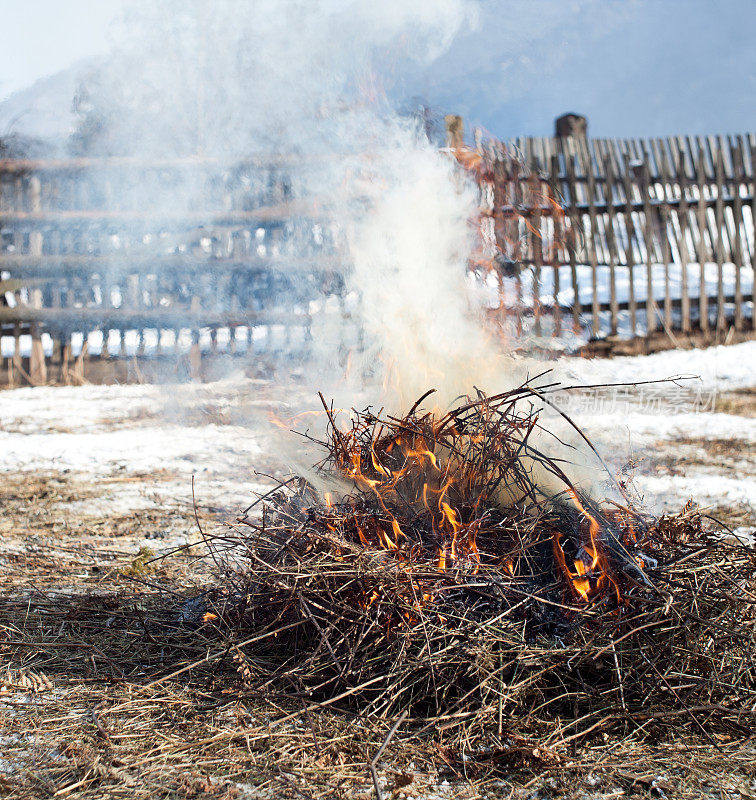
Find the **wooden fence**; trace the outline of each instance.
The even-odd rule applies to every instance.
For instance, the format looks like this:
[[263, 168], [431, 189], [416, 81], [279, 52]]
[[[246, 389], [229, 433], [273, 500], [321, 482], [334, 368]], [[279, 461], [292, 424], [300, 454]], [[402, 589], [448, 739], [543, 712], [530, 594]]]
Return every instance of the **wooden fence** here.
[[[592, 336], [650, 337], [661, 331], [674, 341], [676, 332], [715, 338], [730, 330], [747, 331], [756, 325], [753, 309], [754, 221], [756, 214], [756, 136], [680, 138], [646, 140], [613, 140], [570, 137], [559, 139], [522, 139], [478, 145], [479, 162], [457, 142], [449, 142], [477, 172], [483, 191], [482, 227], [495, 261], [508, 266], [500, 271], [501, 314], [515, 317], [518, 334], [529, 320], [535, 333], [542, 333], [547, 321], [550, 334], [561, 335], [563, 314], [569, 316], [576, 331], [587, 321]], [[514, 274], [513, 287], [506, 285], [506, 273]]]
[[[317, 205], [293, 200], [289, 176], [294, 162], [287, 158], [253, 159], [227, 166], [206, 158], [152, 161], [113, 158], [0, 162], [0, 321], [6, 381], [77, 380], [87, 356], [105, 360], [149, 354], [180, 359], [188, 373], [198, 373], [201, 352], [255, 353], [307, 352], [321, 317], [347, 317], [340, 245], [319, 221]], [[491, 291], [490, 317], [513, 335], [647, 338], [698, 334], [711, 341], [731, 330], [745, 332], [754, 329], [753, 296], [756, 136], [653, 140], [522, 139], [465, 146], [454, 132], [448, 150], [478, 178], [481, 195], [481, 248], [470, 266]]]
[[180, 357], [184, 371], [197, 374], [201, 352], [251, 353], [291, 351], [305, 348], [311, 335], [313, 303], [343, 305], [343, 276], [335, 269], [333, 244], [318, 224], [314, 207], [292, 200], [288, 178], [291, 162], [288, 158], [251, 159], [227, 166], [211, 159], [146, 161], [122, 158], [49, 161], [0, 161], [0, 335], [5, 336], [6, 381], [22, 379], [32, 383], [79, 379], [85, 360], [113, 360], [122, 356]]

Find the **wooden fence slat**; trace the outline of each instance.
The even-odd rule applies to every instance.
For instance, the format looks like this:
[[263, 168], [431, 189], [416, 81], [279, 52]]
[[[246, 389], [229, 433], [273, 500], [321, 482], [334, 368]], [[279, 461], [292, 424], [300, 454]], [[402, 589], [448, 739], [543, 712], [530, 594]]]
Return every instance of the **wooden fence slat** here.
[[535, 335], [540, 336], [542, 332], [541, 319], [540, 285], [541, 279], [541, 271], [543, 263], [543, 246], [541, 224], [542, 183], [538, 175], [534, 170], [531, 174], [528, 184], [529, 188], [528, 203], [533, 207], [533, 214], [531, 218], [530, 236], [533, 264], [532, 299]]
[[705, 153], [706, 157], [708, 174], [712, 182], [716, 182], [716, 165], [715, 148], [712, 141], [712, 137], [706, 136], [696, 137]]
[[21, 333], [21, 323], [15, 322], [13, 326], [14, 348], [12, 356], [10, 360], [9, 367], [10, 374], [9, 377], [9, 384], [11, 388], [15, 385], [16, 380], [20, 380], [22, 372], [22, 366], [21, 345], [20, 341]]
[[594, 337], [598, 337], [600, 330], [600, 309], [598, 293], [598, 262], [596, 253], [597, 215], [594, 204], [595, 194], [595, 184], [592, 160], [587, 160], [587, 171], [586, 201], [589, 207], [589, 221], [590, 233], [587, 239], [588, 249], [591, 271], [592, 301], [592, 322], [591, 329]]
[[628, 298], [630, 315], [630, 325], [632, 336], [636, 336], [637, 328], [637, 314], [634, 275], [634, 269], [636, 260], [634, 254], [633, 239], [636, 234], [633, 218], [632, 204], [633, 200], [631, 169], [631, 158], [628, 153], [625, 157], [623, 176], [623, 181], [625, 196], [625, 223], [628, 240], [628, 246], [626, 259], [628, 271], [629, 289], [629, 294]]
[[[522, 187], [519, 177], [521, 173], [519, 159], [510, 159], [510, 163], [512, 178], [511, 182], [512, 192], [512, 205], [516, 207], [522, 204], [523, 200], [522, 193]], [[522, 246], [520, 234], [520, 220], [513, 217], [509, 222], [510, 239], [513, 248], [512, 255], [513, 262], [519, 265], [522, 259]], [[522, 278], [521, 269], [517, 267], [515, 279], [516, 305], [516, 335], [521, 337], [523, 328]]]
[[[31, 335], [31, 346], [29, 370], [29, 379], [33, 386], [44, 385], [47, 381], [47, 367], [44, 350], [41, 338], [41, 331], [38, 324], [33, 324], [30, 329]], [[37, 175], [33, 175], [28, 182], [29, 210], [35, 213], [40, 213], [42, 208], [41, 189], [41, 181]], [[43, 251], [43, 234], [39, 231], [32, 231], [29, 236], [29, 251], [32, 256], [41, 256]], [[36, 308], [41, 308], [43, 304], [41, 292], [36, 289], [31, 291], [33, 296], [31, 305]]]
[[[507, 240], [507, 227], [509, 223], [500, 212], [508, 200], [507, 193], [509, 185], [509, 176], [506, 168], [503, 144], [493, 148], [490, 157], [491, 161], [492, 183], [491, 188], [493, 209], [494, 213], [493, 224], [494, 243], [496, 251], [504, 258], [509, 258], [509, 244]], [[507, 310], [504, 279], [502, 268], [495, 271], [498, 285], [498, 304], [499, 324], [505, 331], [507, 324]]]
[[678, 218], [680, 233], [678, 248], [681, 270], [681, 311], [682, 315], [681, 324], [682, 332], [686, 334], [691, 332], [690, 303], [690, 297], [688, 279], [689, 253], [687, 239], [689, 224], [689, 211], [687, 197], [688, 182], [687, 175], [687, 169], [683, 152], [678, 147], [677, 152], [677, 174], [680, 187], [680, 204], [678, 208]]
[[[746, 219], [742, 195], [744, 189], [747, 197], [749, 181], [747, 169], [748, 159], [748, 152], [745, 137], [738, 135], [736, 141], [737, 160], [738, 164], [738, 177], [737, 192], [739, 208], [739, 225], [738, 229], [739, 233], [738, 241], [740, 261], [744, 268], [747, 264], [754, 268], [754, 255], [753, 236], [749, 237], [749, 226]], [[735, 213], [735, 198], [733, 198], [733, 213]]]
[[609, 140], [609, 153], [615, 177], [622, 175], [623, 169], [623, 155], [620, 149], [620, 141], [616, 139]]
[[644, 238], [646, 254], [646, 266], [647, 280], [645, 309], [646, 313], [646, 328], [647, 334], [653, 333], [657, 328], [656, 316], [657, 312], [653, 286], [653, 275], [654, 253], [651, 196], [651, 181], [650, 168], [647, 160], [644, 160], [642, 167], [642, 190], [644, 206]]
[[574, 334], [577, 334], [580, 330], [581, 297], [577, 271], [577, 251], [581, 228], [579, 217], [577, 211], [577, 206], [575, 172], [575, 156], [570, 156], [565, 159], [565, 163], [570, 201], [569, 208], [569, 223], [568, 253], [570, 268], [571, 281], [573, 292], [572, 314]]
[[[652, 153], [650, 143], [642, 140], [640, 144], [643, 152], [640, 169], [642, 187], [643, 209], [646, 220], [644, 227], [644, 243], [648, 251], [647, 258], [652, 259], [653, 263], [660, 263], [662, 258], [661, 253], [661, 244], [657, 245], [655, 233], [657, 229], [655, 213], [656, 209], [655, 203], [657, 201]], [[646, 237], [646, 226], [650, 234]]]
[[722, 154], [724, 168], [723, 193], [723, 233], [725, 241], [723, 256], [724, 260], [731, 263], [735, 261], [735, 247], [734, 214], [732, 230], [729, 223], [728, 210], [732, 208], [734, 201], [732, 194], [732, 188], [734, 184], [736, 167], [732, 145], [731, 137], [716, 136], [719, 150]]
[[596, 228], [594, 246], [598, 263], [603, 265], [608, 263], [609, 258], [606, 244], [607, 239], [604, 216], [604, 212], [607, 208], [605, 175], [603, 171], [603, 158], [601, 140], [594, 139], [590, 142], [592, 155], [593, 195], [593, 202], [595, 206]]
[[[756, 140], [756, 135], [748, 141], [750, 141], [749, 154], [750, 152], [751, 174], [751, 215], [753, 235], [751, 255], [751, 265], [753, 270], [756, 271], [756, 267], [754, 264], [756, 257]], [[756, 279], [752, 291], [752, 304], [751, 325], [753, 330], [756, 330]]]
[[706, 264], [708, 260], [708, 254], [706, 242], [707, 226], [706, 218], [707, 214], [707, 208], [705, 194], [706, 177], [705, 166], [705, 156], [703, 150], [699, 145], [696, 160], [696, 172], [698, 192], [697, 218], [699, 234], [699, 248], [698, 252], [699, 266], [699, 325], [703, 333], [708, 333], [709, 329], [708, 306], [708, 293], [705, 280], [706, 272]]
[[718, 153], [721, 153], [723, 164], [723, 177], [725, 181], [730, 181], [734, 179], [733, 166], [729, 158], [730, 148], [730, 144], [722, 135], [711, 137]]
[[[553, 222], [552, 235], [552, 242], [549, 257], [553, 271], [553, 312], [554, 324], [553, 335], [557, 337], [561, 335], [561, 311], [559, 299], [560, 291], [560, 266], [561, 262], [560, 255], [562, 236], [562, 219], [560, 215], [555, 213], [551, 218]], [[558, 157], [555, 150], [550, 159], [549, 200], [554, 206], [561, 205], [561, 189], [559, 185], [559, 176]]]
[[669, 161], [671, 168], [672, 184], [679, 184], [681, 179], [680, 168], [680, 159], [682, 154], [679, 144], [679, 137], [667, 137], [667, 150], [670, 157]]
[[715, 159], [716, 190], [715, 223], [717, 231], [716, 246], [717, 280], [717, 317], [716, 328], [718, 335], [723, 332], [725, 324], [724, 273], [723, 267], [724, 261], [724, 235], [723, 231], [724, 221], [723, 195], [724, 191], [724, 166], [722, 149], [717, 148]]
[[[588, 138], [581, 136], [576, 138], [577, 140], [579, 158], [578, 163], [581, 171], [579, 174], [587, 181], [589, 175], [595, 176], [590, 148]], [[587, 202], [588, 190], [586, 184], [585, 191], [586, 202]], [[595, 179], [594, 184], [595, 187]]]
[[743, 176], [743, 157], [741, 143], [739, 143], [737, 148], [733, 147], [731, 154], [733, 165], [733, 179], [731, 192], [733, 196], [733, 221], [734, 225], [733, 238], [732, 259], [735, 271], [735, 295], [734, 326], [737, 331], [742, 330], [742, 296], [741, 275], [744, 261], [741, 235], [742, 213], [742, 202], [740, 192], [741, 183]]
[[[700, 141], [700, 145], [704, 153], [704, 161], [706, 168], [707, 179], [705, 188], [708, 190], [711, 203], [707, 205], [707, 209], [705, 217], [709, 240], [709, 244], [712, 260], [716, 260], [716, 251], [718, 235], [716, 228], [716, 216], [713, 210], [715, 207], [717, 197], [716, 188], [716, 157], [712, 142], [712, 137], [697, 137]], [[709, 213], [711, 208], [712, 213]]]
[[659, 148], [659, 178], [661, 185], [661, 205], [659, 211], [659, 235], [661, 240], [664, 271], [664, 319], [666, 331], [669, 335], [673, 327], [670, 273], [672, 257], [669, 237], [670, 209], [667, 203], [668, 179], [668, 168], [666, 154]]
[[614, 183], [614, 172], [609, 154], [604, 153], [604, 172], [606, 179], [605, 189], [608, 213], [606, 226], [607, 244], [609, 255], [609, 280], [610, 302], [610, 336], [616, 336], [618, 331], [618, 309], [616, 279], [617, 253], [614, 225], [614, 199], [613, 195]]

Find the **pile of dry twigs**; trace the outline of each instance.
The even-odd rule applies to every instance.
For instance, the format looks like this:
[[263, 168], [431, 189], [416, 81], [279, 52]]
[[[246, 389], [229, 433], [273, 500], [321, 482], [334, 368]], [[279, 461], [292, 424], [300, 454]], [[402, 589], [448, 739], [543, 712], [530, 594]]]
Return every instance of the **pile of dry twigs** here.
[[571, 484], [566, 464], [548, 456], [539, 444], [539, 410], [549, 403], [548, 388], [525, 385], [502, 395], [467, 397], [447, 413], [422, 412], [423, 397], [404, 418], [354, 411], [345, 426], [324, 402], [328, 425], [317, 481], [294, 478], [264, 497], [214, 548], [223, 572], [221, 589], [207, 596], [204, 619], [232, 638], [239, 671], [249, 688], [272, 699], [292, 698], [385, 720], [402, 716], [416, 733], [428, 732], [482, 754], [516, 750], [525, 741], [545, 759], [559, 760], [564, 744], [598, 732], [618, 728], [662, 735], [664, 729], [685, 727], [709, 741], [750, 731], [756, 711], [756, 554], [722, 532], [692, 506], [673, 517], [652, 518], [637, 508], [620, 484], [615, 502], [598, 502]]

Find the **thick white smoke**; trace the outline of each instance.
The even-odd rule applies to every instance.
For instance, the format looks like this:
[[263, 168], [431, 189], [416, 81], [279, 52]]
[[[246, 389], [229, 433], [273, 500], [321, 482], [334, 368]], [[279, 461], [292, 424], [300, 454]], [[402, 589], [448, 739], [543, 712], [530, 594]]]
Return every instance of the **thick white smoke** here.
[[[364, 375], [366, 361], [396, 402], [408, 403], [428, 388], [450, 384], [445, 399], [468, 389], [476, 375], [470, 354], [489, 371], [494, 357], [470, 308], [466, 282], [466, 258], [471, 249], [476, 200], [473, 187], [465, 184], [449, 156], [439, 153], [413, 120], [398, 116], [388, 102], [385, 88], [401, 82], [402, 66], [414, 61], [431, 62], [447, 49], [456, 34], [474, 24], [476, 6], [467, 0], [383, 0], [164, 0], [130, 5], [118, 53], [89, 85], [81, 131], [91, 149], [148, 156], [212, 156], [231, 163], [235, 158], [276, 153], [295, 154], [302, 164], [291, 174], [293, 194], [316, 204], [322, 223], [339, 244], [349, 288], [362, 299], [354, 306], [364, 329], [362, 361], [355, 360], [355, 374]], [[160, 197], [152, 185], [149, 206], [175, 211], [200, 207], [199, 186], [171, 184]], [[321, 364], [334, 362], [333, 342], [324, 328], [315, 343], [320, 381], [327, 383]]]
[[363, 166], [362, 186], [366, 202], [364, 215], [344, 215], [354, 281], [363, 295], [362, 316], [366, 335], [365, 358], [380, 359], [388, 399], [405, 408], [429, 388], [437, 388], [436, 402], [443, 406], [456, 396], [489, 379], [501, 358], [487, 340], [470, 295], [466, 265], [475, 234], [472, 225], [478, 203], [474, 188], [464, 181], [450, 159], [400, 124], [387, 125], [388, 142]]
[[[476, 386], [490, 392], [510, 387], [524, 377], [525, 366], [516, 367], [487, 337], [468, 287], [467, 260], [472, 249], [478, 200], [475, 189], [450, 157], [428, 141], [418, 121], [400, 116], [392, 108], [385, 88], [401, 83], [402, 65], [415, 60], [433, 62], [460, 31], [474, 24], [475, 4], [464, 0], [271, 0], [161, 0], [132, 5], [120, 51], [90, 86], [81, 132], [92, 150], [157, 156], [213, 156], [225, 164], [249, 155], [294, 154], [291, 177], [293, 196], [317, 207], [319, 226], [333, 238], [363, 335], [348, 381], [339, 383], [343, 370], [327, 325], [315, 330], [314, 359], [310, 375], [310, 408], [318, 388], [344, 408], [367, 402], [400, 414], [430, 387], [438, 390], [433, 402], [442, 407]], [[150, 206], [176, 210], [201, 207], [200, 186], [171, 184], [161, 196], [148, 198]], [[283, 455], [287, 448], [279, 441], [276, 449]]]

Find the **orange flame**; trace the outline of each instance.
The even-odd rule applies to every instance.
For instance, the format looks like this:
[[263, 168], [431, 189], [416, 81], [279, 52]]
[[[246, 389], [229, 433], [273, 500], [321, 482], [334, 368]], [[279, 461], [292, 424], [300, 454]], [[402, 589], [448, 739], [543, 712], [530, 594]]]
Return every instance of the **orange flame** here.
[[594, 516], [587, 511], [574, 490], [569, 488], [567, 492], [578, 512], [588, 522], [588, 541], [583, 543], [578, 557], [573, 561], [573, 570], [567, 566], [560, 540], [561, 534], [556, 533], [554, 537], [554, 548], [559, 564], [567, 576], [576, 595], [587, 603], [611, 582], [616, 588], [618, 600], [620, 596], [619, 589], [611, 577], [608, 562], [603, 554], [600, 540], [601, 526]]

